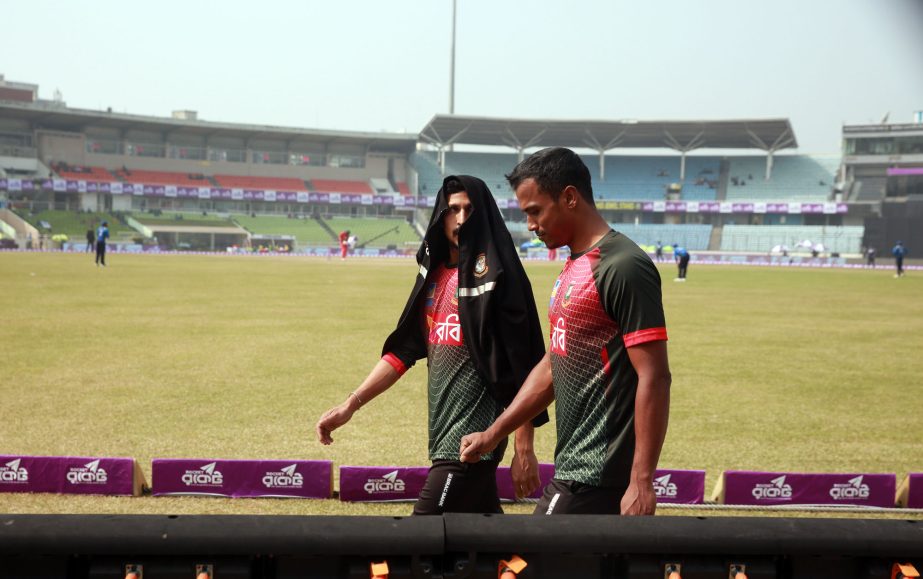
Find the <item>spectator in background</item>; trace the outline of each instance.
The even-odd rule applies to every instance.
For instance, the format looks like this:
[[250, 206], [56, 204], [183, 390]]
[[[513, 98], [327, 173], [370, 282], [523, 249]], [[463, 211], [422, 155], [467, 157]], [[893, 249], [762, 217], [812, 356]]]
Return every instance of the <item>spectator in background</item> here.
[[663, 248], [662, 241], [658, 240], [655, 247], [655, 256], [657, 261], [660, 262], [663, 260]]
[[900, 239], [892, 249], [892, 255], [894, 256], [895, 260], [896, 271], [895, 278], [904, 277], [903, 262], [906, 251]]
[[341, 259], [345, 261], [349, 248], [349, 242], [350, 230], [345, 230], [340, 232], [338, 237], [341, 251]]
[[96, 263], [97, 267], [101, 266], [106, 267], [105, 259], [106, 247], [106, 241], [109, 237], [108, 222], [104, 220], [97, 229], [96, 234]]
[[89, 252], [93, 250], [94, 246], [95, 239], [95, 235], [94, 230], [91, 228], [86, 231], [86, 237], [87, 243], [86, 252]]
[[866, 251], [867, 267], [875, 268], [876, 251], [874, 247], [869, 247]]
[[690, 254], [685, 248], [680, 246], [677, 244], [673, 244], [674, 253], [674, 257], [678, 267], [678, 276], [674, 281], [684, 282], [686, 281], [686, 277], [688, 265], [690, 258]]

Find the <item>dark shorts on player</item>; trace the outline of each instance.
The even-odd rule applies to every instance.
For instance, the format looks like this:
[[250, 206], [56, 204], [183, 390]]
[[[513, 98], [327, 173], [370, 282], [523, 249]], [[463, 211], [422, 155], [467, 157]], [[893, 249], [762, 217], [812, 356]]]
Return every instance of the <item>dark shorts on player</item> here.
[[622, 487], [600, 487], [586, 484], [575, 481], [564, 481], [553, 478], [550, 483], [546, 486], [533, 514], [538, 515], [581, 514], [620, 514], [620, 504], [626, 489]]
[[477, 463], [462, 463], [458, 461], [438, 460], [433, 462], [422, 490], [413, 510], [413, 515], [440, 515], [446, 512], [469, 513], [502, 513], [496, 485], [496, 473], [498, 462], [483, 460]]

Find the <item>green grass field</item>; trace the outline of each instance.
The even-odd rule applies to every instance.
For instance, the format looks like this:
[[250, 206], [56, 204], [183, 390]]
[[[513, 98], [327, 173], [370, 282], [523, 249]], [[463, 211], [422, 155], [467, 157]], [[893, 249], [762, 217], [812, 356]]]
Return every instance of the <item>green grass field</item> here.
[[[359, 412], [351, 423], [334, 434], [335, 444], [326, 448], [315, 441], [313, 425], [323, 410], [345, 398], [378, 359], [383, 340], [395, 323], [417, 270], [412, 260], [334, 260], [288, 257], [110, 255], [108, 268], [98, 270], [84, 254], [0, 253], [0, 454], [133, 456], [139, 460], [150, 482], [150, 459], [158, 457], [331, 459], [337, 465], [417, 465], [426, 463], [425, 364], [420, 364], [384, 396]], [[660, 466], [707, 469], [709, 494], [721, 469], [738, 469], [905, 473], [923, 470], [923, 438], [919, 435], [923, 366], [919, 352], [923, 330], [923, 277], [913, 273], [898, 281], [887, 271], [722, 267], [691, 267], [688, 284], [673, 284], [673, 265], [662, 268], [673, 380], [671, 422]], [[0, 512], [383, 514], [407, 514], [410, 504], [347, 504], [333, 501], [124, 498], [0, 494]], [[543, 323], [549, 292], [559, 264], [527, 263]], [[551, 424], [538, 432], [539, 460], [552, 461], [554, 430]], [[509, 507], [508, 512], [531, 512], [526, 505]]]

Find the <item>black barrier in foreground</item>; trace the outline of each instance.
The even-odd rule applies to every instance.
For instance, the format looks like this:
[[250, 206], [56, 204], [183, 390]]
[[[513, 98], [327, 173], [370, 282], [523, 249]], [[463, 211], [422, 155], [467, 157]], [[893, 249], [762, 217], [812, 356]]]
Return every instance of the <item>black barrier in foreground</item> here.
[[685, 579], [738, 577], [784, 579], [849, 578], [890, 579], [893, 563], [908, 563], [923, 571], [923, 521], [836, 519], [660, 517], [626, 518], [603, 516], [528, 516], [446, 515], [442, 517], [148, 516], [66, 515], [0, 515], [0, 578], [123, 578], [133, 569], [138, 579], [193, 579], [204, 569], [211, 571], [210, 579], [367, 578], [371, 562], [387, 561], [391, 577], [495, 578], [498, 561], [517, 553], [529, 564], [520, 577], [664, 579], [674, 570]]

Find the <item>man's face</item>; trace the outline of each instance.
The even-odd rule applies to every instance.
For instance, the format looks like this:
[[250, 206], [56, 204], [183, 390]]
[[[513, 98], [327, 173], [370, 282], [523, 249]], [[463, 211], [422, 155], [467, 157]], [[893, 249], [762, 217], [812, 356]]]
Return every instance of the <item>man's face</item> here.
[[551, 250], [568, 244], [571, 236], [570, 232], [569, 217], [565, 205], [565, 196], [560, 194], [557, 201], [552, 200], [549, 194], [542, 192], [534, 179], [530, 178], [521, 182], [515, 192], [520, 208], [526, 216], [528, 230], [536, 234], [546, 245]]
[[466, 192], [462, 191], [448, 195], [448, 210], [443, 219], [444, 233], [451, 247], [457, 249], [459, 242], [458, 236], [461, 225], [469, 219], [474, 209]]

